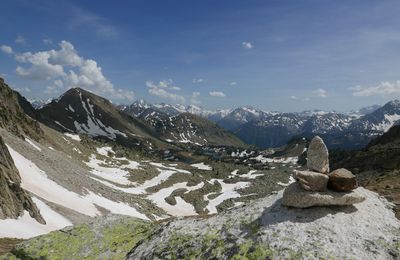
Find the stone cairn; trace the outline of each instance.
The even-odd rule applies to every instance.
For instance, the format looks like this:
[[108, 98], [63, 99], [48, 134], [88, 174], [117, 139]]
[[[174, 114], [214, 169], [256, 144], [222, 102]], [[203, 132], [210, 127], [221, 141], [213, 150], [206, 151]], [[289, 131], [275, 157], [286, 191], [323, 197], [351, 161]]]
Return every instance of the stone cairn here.
[[328, 150], [322, 139], [318, 135], [311, 140], [307, 154], [307, 166], [308, 170], [302, 171], [294, 171], [293, 176], [296, 182], [289, 185], [284, 192], [282, 201], [283, 205], [292, 207], [305, 208], [315, 206], [339, 206], [350, 205], [362, 202], [366, 199], [358, 192], [356, 178], [349, 170], [342, 168], [329, 173], [329, 155]]

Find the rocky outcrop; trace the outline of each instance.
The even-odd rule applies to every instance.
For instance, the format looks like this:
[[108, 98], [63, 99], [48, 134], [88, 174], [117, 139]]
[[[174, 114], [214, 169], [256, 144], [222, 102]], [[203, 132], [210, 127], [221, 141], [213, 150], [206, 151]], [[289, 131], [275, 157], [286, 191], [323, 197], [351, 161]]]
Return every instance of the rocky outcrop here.
[[295, 171], [293, 174], [294, 179], [298, 181], [299, 184], [304, 190], [309, 191], [326, 191], [327, 187], [328, 179], [329, 179], [328, 175], [316, 172], [308, 171]]
[[305, 190], [301, 187], [299, 183], [292, 183], [286, 188], [284, 192], [282, 201], [283, 205], [291, 207], [302, 208], [307, 208], [317, 206], [345, 206], [363, 202], [366, 199], [356, 190], [346, 193], [342, 193], [332, 191], [320, 192], [309, 192]]
[[342, 168], [341, 168], [334, 171], [329, 174], [328, 188], [332, 190], [341, 192], [350, 191], [358, 187], [356, 178], [349, 170]]
[[15, 135], [23, 138], [24, 135], [27, 135], [33, 139], [37, 140], [43, 135], [43, 131], [40, 127], [39, 123], [35, 120], [30, 117], [30, 116], [34, 117], [33, 109], [23, 97], [18, 93], [12, 90], [4, 81], [4, 79], [0, 78], [0, 127], [7, 129], [9, 131]]
[[357, 188], [357, 182], [355, 176], [349, 171], [345, 169], [339, 169], [333, 172], [328, 175], [329, 165], [328, 151], [323, 141], [320, 137], [316, 136], [311, 142], [308, 149], [307, 165], [309, 169], [308, 171], [294, 171], [293, 176], [297, 182], [287, 187], [283, 195], [282, 204], [289, 207], [306, 208], [316, 206], [339, 206], [350, 205], [361, 202], [365, 199], [356, 193], [349, 192]]
[[1, 136], [0, 137], [0, 219], [13, 218], [17, 218], [25, 213], [23, 211], [28, 211], [31, 217], [35, 218], [39, 223], [45, 224], [45, 222], [36, 206], [28, 194], [21, 188], [20, 183], [21, 181], [18, 170], [17, 170], [6, 146]]
[[313, 171], [319, 172], [322, 173], [328, 173], [329, 171], [329, 155], [328, 150], [323, 140], [318, 136], [315, 136], [311, 141], [308, 149], [307, 158], [307, 168]]

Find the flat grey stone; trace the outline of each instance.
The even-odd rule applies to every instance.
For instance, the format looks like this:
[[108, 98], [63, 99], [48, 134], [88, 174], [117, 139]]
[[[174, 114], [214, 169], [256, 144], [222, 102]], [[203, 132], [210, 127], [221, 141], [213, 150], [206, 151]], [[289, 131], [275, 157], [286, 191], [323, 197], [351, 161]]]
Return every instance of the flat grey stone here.
[[298, 181], [300, 185], [304, 190], [311, 191], [326, 191], [329, 178], [328, 175], [316, 172], [308, 171], [299, 171], [295, 170], [293, 174], [294, 179]]
[[365, 201], [365, 197], [356, 189], [350, 192], [337, 192], [331, 191], [319, 192], [315, 192], [305, 191], [297, 182], [289, 185], [285, 190], [283, 194], [282, 203], [283, 205], [292, 207], [301, 208], [305, 208], [317, 206], [340, 206], [351, 205]]

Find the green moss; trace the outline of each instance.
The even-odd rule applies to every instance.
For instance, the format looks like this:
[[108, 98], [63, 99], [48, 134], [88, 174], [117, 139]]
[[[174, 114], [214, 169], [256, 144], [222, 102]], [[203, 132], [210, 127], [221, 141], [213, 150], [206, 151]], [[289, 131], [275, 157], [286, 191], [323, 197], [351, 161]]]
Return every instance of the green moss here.
[[16, 247], [12, 252], [13, 255], [22, 259], [123, 259], [130, 250], [140, 241], [150, 235], [153, 229], [153, 224], [133, 218], [120, 217], [109, 222], [102, 222], [98, 224], [82, 225], [76, 226], [70, 230], [56, 231], [50, 233], [30, 240]]
[[247, 259], [251, 260], [256, 259], [271, 259], [275, 252], [267, 246], [249, 239], [239, 244], [235, 237], [232, 237], [228, 234], [222, 235], [220, 231], [214, 230], [210, 230], [207, 234], [202, 237], [176, 233], [172, 234], [169, 240], [164, 243], [159, 245], [153, 253], [153, 258], [168, 259]]

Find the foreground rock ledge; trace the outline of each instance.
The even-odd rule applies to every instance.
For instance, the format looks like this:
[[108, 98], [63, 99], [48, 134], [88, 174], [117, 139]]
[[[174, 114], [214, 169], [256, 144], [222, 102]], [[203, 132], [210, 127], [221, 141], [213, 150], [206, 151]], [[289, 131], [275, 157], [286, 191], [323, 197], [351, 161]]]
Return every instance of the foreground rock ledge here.
[[307, 208], [317, 206], [342, 206], [351, 205], [362, 202], [366, 199], [359, 191], [359, 189], [356, 189], [350, 192], [336, 192], [332, 191], [318, 192], [314, 192], [306, 191], [301, 188], [300, 184], [296, 182], [288, 186], [283, 193], [282, 204], [286, 206], [300, 208]]

